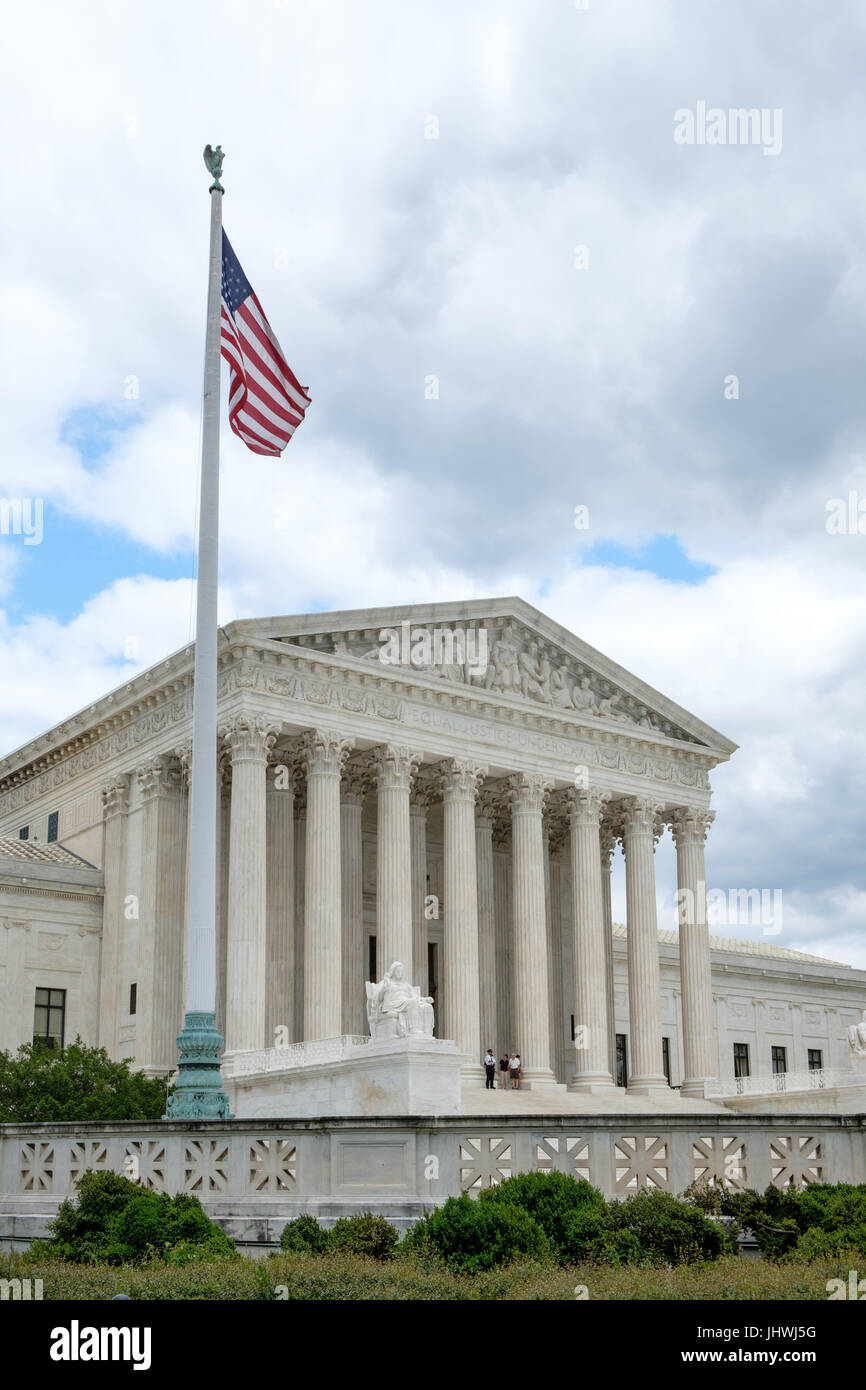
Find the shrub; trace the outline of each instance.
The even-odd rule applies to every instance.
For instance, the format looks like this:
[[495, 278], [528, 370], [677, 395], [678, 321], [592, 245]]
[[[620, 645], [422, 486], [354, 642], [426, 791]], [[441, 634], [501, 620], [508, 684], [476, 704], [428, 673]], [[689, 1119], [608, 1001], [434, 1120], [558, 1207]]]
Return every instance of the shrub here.
[[328, 1246], [328, 1234], [313, 1216], [305, 1214], [286, 1223], [281, 1234], [280, 1243], [282, 1250], [300, 1253], [322, 1253]]
[[367, 1256], [381, 1260], [392, 1259], [398, 1239], [398, 1232], [385, 1218], [368, 1212], [350, 1217], [338, 1219], [333, 1227], [327, 1234], [327, 1246], [333, 1251]]
[[866, 1255], [866, 1185], [839, 1184], [811, 1184], [802, 1189], [769, 1187], [762, 1193], [750, 1190], [736, 1193], [727, 1193], [723, 1199], [723, 1209], [742, 1225], [752, 1230], [761, 1251], [768, 1258], [814, 1258], [856, 1249]]
[[451, 1197], [445, 1203], [413, 1226], [402, 1243], [408, 1251], [431, 1255], [457, 1273], [474, 1274], [519, 1259], [541, 1260], [550, 1255], [550, 1245], [540, 1227], [527, 1212], [516, 1206], [501, 1203], [476, 1201], [464, 1194], [458, 1198]]
[[641, 1191], [622, 1200], [608, 1203], [612, 1249], [623, 1262], [645, 1262], [649, 1264], [675, 1264], [717, 1259], [722, 1254], [736, 1252], [736, 1241], [720, 1224], [707, 1218], [696, 1206], [678, 1199], [672, 1194], [659, 1191]]
[[606, 1204], [602, 1193], [586, 1181], [557, 1171], [518, 1173], [500, 1184], [482, 1191], [478, 1199], [487, 1207], [516, 1206], [529, 1215], [542, 1230], [552, 1249], [561, 1259], [564, 1255], [568, 1241], [567, 1232], [574, 1216], [602, 1217]]
[[206, 1216], [196, 1195], [183, 1193], [173, 1196], [152, 1192], [113, 1172], [94, 1172], [89, 1170], [79, 1179], [77, 1205], [68, 1199], [63, 1202], [51, 1227], [52, 1239], [39, 1243], [35, 1254], [79, 1263], [106, 1262], [112, 1264], [129, 1263], [177, 1251], [177, 1262], [187, 1262], [198, 1255], [206, 1259], [235, 1257], [234, 1243]]

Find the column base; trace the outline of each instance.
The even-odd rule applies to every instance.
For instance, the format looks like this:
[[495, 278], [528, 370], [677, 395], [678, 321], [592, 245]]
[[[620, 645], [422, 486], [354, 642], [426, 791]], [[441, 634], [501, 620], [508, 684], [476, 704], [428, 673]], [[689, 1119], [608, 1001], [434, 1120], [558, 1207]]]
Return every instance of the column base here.
[[210, 1012], [186, 1012], [182, 1033], [177, 1038], [179, 1053], [178, 1070], [174, 1093], [168, 1098], [166, 1120], [231, 1119], [229, 1098], [223, 1088], [220, 1066], [220, 1055], [224, 1040], [216, 1029], [214, 1014]]
[[639, 1077], [629, 1081], [626, 1089], [628, 1093], [634, 1095], [651, 1096], [661, 1093], [668, 1093], [671, 1089], [664, 1075], [660, 1076]]
[[549, 1086], [556, 1086], [561, 1085], [551, 1069], [522, 1069], [519, 1081], [519, 1088], [539, 1089]]
[[693, 1078], [688, 1080], [684, 1080], [680, 1087], [680, 1095], [684, 1097], [698, 1099], [706, 1099], [707, 1082], [716, 1078]]
[[575, 1074], [567, 1083], [567, 1091], [588, 1094], [611, 1094], [618, 1089], [611, 1075], [607, 1074], [581, 1075]]

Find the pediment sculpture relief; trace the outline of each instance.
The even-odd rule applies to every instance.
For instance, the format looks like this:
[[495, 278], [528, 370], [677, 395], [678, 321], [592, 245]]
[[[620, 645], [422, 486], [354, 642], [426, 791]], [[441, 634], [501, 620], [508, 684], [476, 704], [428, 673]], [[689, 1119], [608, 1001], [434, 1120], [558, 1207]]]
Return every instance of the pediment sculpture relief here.
[[580, 665], [559, 648], [508, 619], [500, 624], [451, 624], [432, 627], [407, 622], [377, 632], [321, 634], [282, 639], [303, 647], [380, 664], [392, 669], [407, 666], [418, 674], [538, 703], [557, 709], [595, 718], [613, 720], [692, 742], [692, 737]]

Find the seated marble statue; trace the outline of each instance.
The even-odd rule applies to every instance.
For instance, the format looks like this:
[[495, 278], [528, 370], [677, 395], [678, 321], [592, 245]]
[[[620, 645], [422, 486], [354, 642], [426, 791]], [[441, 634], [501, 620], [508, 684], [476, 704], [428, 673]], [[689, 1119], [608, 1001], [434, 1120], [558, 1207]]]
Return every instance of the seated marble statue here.
[[433, 998], [420, 996], [420, 987], [411, 985], [405, 977], [404, 965], [395, 961], [379, 983], [366, 982], [367, 1012], [371, 1038], [375, 1039], [401, 1038], [413, 1036], [433, 1037], [434, 1023]]
[[866, 1058], [866, 1010], [862, 1010], [861, 1022], [851, 1025], [848, 1029], [848, 1039], [850, 1048], [857, 1058]]

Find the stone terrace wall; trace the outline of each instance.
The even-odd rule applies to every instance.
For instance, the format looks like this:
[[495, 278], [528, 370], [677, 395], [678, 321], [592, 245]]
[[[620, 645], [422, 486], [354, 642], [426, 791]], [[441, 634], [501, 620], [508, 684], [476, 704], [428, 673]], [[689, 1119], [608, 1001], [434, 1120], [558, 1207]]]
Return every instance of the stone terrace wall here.
[[647, 1186], [678, 1193], [698, 1177], [709, 1176], [752, 1188], [823, 1181], [866, 1182], [866, 1116], [795, 1115], [732, 1115], [716, 1116], [565, 1116], [543, 1119], [531, 1115], [496, 1121], [488, 1117], [343, 1119], [32, 1125], [0, 1125], [0, 1246], [19, 1249], [45, 1232], [62, 1199], [73, 1193], [77, 1177], [88, 1168], [125, 1173], [155, 1191], [196, 1192], [207, 1212], [240, 1244], [258, 1249], [277, 1244], [284, 1222], [307, 1210], [329, 1225], [339, 1216], [365, 1210], [378, 1211], [403, 1229], [450, 1195], [477, 1191], [521, 1171], [558, 1169], [589, 1180], [609, 1196], [624, 1196]]

